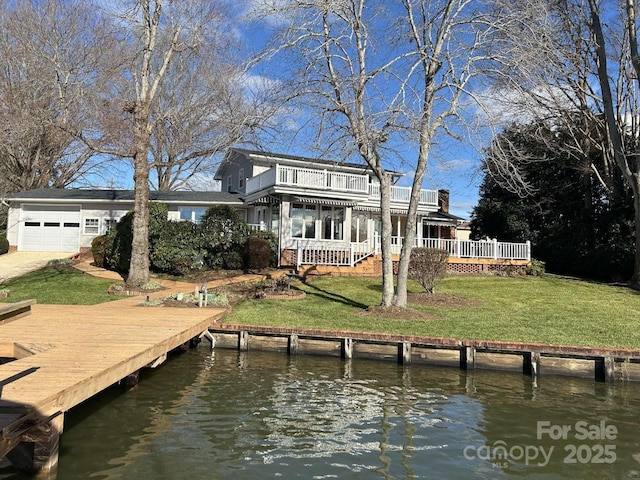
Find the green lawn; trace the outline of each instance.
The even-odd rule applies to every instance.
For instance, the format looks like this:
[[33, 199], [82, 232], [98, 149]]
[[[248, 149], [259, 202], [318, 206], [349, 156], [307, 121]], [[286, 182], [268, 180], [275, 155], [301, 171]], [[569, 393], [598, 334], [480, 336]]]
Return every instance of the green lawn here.
[[[460, 307], [426, 307], [415, 305], [409, 306], [432, 314], [430, 319], [412, 320], [374, 319], [358, 314], [364, 307], [380, 303], [380, 280], [344, 277], [316, 279], [308, 285], [299, 286], [308, 293], [305, 299], [289, 301], [267, 300], [247, 300], [236, 305], [233, 312], [224, 318], [224, 322], [257, 325], [276, 325], [461, 338], [467, 339], [499, 340], [629, 348], [640, 348], [640, 294], [630, 289], [554, 277], [524, 277], [460, 276], [444, 278], [437, 286], [437, 291], [462, 297], [479, 302], [476, 306]], [[412, 291], [420, 291], [414, 284]]]
[[[379, 304], [381, 296], [381, 280], [349, 277], [320, 278], [298, 287], [307, 291], [307, 297], [299, 300], [245, 300], [235, 305], [233, 312], [224, 318], [224, 322], [246, 324], [320, 328], [489, 340], [501, 340], [640, 349], [640, 294], [630, 289], [555, 277], [522, 277], [468, 276], [461, 275], [446, 278], [437, 285], [437, 291], [475, 301], [475, 306], [455, 307], [429, 307], [414, 305], [410, 307], [429, 313], [429, 319], [413, 320], [380, 319], [359, 315], [365, 307]], [[7, 282], [1, 286], [11, 289], [10, 297], [0, 301], [13, 302], [34, 298], [41, 304], [93, 304], [119, 299], [106, 293], [111, 281], [90, 276], [67, 266], [45, 268]], [[413, 284], [411, 290], [418, 293], [419, 287]]]
[[15, 302], [28, 299], [35, 299], [37, 303], [50, 304], [91, 305], [119, 299], [119, 297], [107, 294], [107, 289], [114, 281], [102, 279], [85, 274], [69, 266], [59, 266], [57, 267], [46, 267], [3, 283], [0, 287], [10, 289], [10, 294], [9, 298], [0, 299], [0, 303]]

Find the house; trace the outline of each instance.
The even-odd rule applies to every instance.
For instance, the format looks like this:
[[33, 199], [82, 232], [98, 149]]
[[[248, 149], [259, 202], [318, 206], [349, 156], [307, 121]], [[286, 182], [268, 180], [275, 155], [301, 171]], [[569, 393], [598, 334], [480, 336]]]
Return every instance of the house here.
[[[268, 230], [277, 233], [280, 246], [280, 263], [289, 266], [330, 264], [351, 266], [379, 250], [381, 225], [380, 214], [380, 185], [366, 164], [337, 162], [233, 148], [228, 153], [214, 177], [221, 182], [222, 192], [242, 194], [247, 210], [247, 221], [256, 229]], [[422, 190], [418, 210], [419, 221], [418, 238], [453, 239], [457, 222], [463, 220], [448, 213], [448, 191]], [[410, 187], [391, 186], [391, 204], [394, 235], [392, 240], [399, 250], [409, 202]], [[394, 172], [393, 176], [396, 181], [402, 176]]]
[[[312, 269], [334, 273], [352, 273], [354, 268], [360, 273], [375, 275], [381, 272], [380, 247], [380, 184], [366, 164], [346, 163], [233, 148], [228, 151], [215, 176], [221, 186], [220, 192], [151, 192], [151, 200], [167, 203], [171, 219], [196, 221], [209, 206], [222, 204], [234, 206], [252, 229], [272, 231], [278, 237], [280, 265], [303, 270]], [[133, 207], [133, 191], [42, 189], [15, 194], [7, 199], [10, 205], [7, 235], [11, 250], [79, 251], [89, 248], [93, 238], [107, 232], [115, 222]], [[529, 244], [504, 244], [494, 241], [478, 242], [456, 240], [456, 228], [464, 220], [449, 213], [449, 192], [445, 190], [424, 190], [420, 192], [415, 246], [447, 249], [450, 253], [450, 268], [465, 271], [500, 269], [506, 265], [530, 261]], [[393, 231], [391, 240], [394, 255], [400, 254], [411, 188], [394, 185], [390, 188]], [[402, 177], [400, 173], [392, 173], [394, 183]]]
[[[366, 164], [337, 162], [234, 148], [229, 151], [214, 177], [219, 181], [223, 192], [241, 195], [245, 204], [247, 221], [253, 228], [272, 231], [277, 235], [280, 248], [280, 264], [303, 270], [312, 268], [319, 272], [352, 273], [352, 268], [358, 269], [359, 273], [377, 275], [381, 273], [380, 243], [381, 222], [380, 213], [380, 184]], [[451, 255], [450, 268], [461, 271], [502, 270], [508, 266], [530, 261], [529, 244], [504, 244], [496, 241], [476, 242], [456, 240], [456, 228], [464, 220], [449, 213], [449, 192], [445, 190], [424, 190], [420, 192], [416, 238], [416, 246], [447, 249]], [[399, 255], [402, 245], [411, 188], [394, 185], [391, 189], [391, 206], [393, 231], [391, 241], [394, 255]], [[401, 178], [401, 174], [392, 172], [394, 183]]]

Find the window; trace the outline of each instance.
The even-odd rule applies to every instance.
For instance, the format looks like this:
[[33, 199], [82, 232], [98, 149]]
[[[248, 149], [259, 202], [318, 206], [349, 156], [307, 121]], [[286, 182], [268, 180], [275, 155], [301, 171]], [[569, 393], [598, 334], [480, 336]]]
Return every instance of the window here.
[[181, 220], [190, 221], [194, 223], [200, 223], [202, 217], [205, 213], [207, 209], [204, 207], [179, 207], [180, 218]]
[[368, 239], [368, 235], [367, 227], [368, 225], [368, 215], [365, 213], [355, 213], [355, 211], [352, 215], [351, 224], [351, 242], [362, 242]]
[[[344, 221], [345, 213], [344, 208], [325, 206], [321, 206], [297, 204], [292, 204], [291, 209], [291, 237], [295, 238], [314, 239], [318, 238], [326, 240], [344, 240]], [[316, 223], [319, 227], [317, 233]]]
[[100, 218], [85, 218], [84, 223], [84, 230], [83, 235], [100, 235]]
[[327, 240], [343, 240], [344, 236], [343, 234], [344, 216], [344, 209], [342, 208], [323, 206], [321, 209], [321, 217], [323, 225], [321, 234], [321, 238]]
[[244, 168], [240, 168], [242, 169], [239, 169], [238, 178], [238, 189], [240, 190], [244, 189], [245, 183], [245, 179]]
[[108, 234], [111, 230], [116, 225], [119, 220], [115, 218], [103, 218], [103, 228], [102, 232], [104, 236], [105, 235]]
[[291, 237], [294, 238], [315, 239], [317, 212], [315, 206], [298, 204], [292, 204], [291, 209]]
[[227, 192], [232, 192], [232, 176], [228, 176], [227, 179], [227, 183], [226, 181], [227, 187]]

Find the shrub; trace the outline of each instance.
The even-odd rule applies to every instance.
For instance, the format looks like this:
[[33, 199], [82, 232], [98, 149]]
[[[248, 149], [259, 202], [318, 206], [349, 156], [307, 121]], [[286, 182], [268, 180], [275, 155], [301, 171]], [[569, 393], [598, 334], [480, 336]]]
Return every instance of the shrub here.
[[95, 265], [101, 267], [105, 267], [105, 252], [108, 240], [108, 235], [101, 235], [93, 239], [91, 245], [91, 250]]
[[149, 248], [151, 252], [154, 248], [155, 242], [165, 234], [167, 225], [170, 221], [168, 219], [168, 205], [156, 202], [151, 202], [149, 205], [149, 230], [148, 234], [149, 238]]
[[133, 222], [134, 212], [130, 211], [123, 217], [119, 221], [111, 230], [107, 236], [105, 244], [105, 256], [104, 261], [106, 266], [111, 269], [123, 273], [128, 272], [131, 256], [131, 252], [133, 237]]
[[[116, 271], [123, 273], [128, 273], [131, 256], [131, 249], [133, 238], [133, 226], [134, 212], [130, 211], [111, 229], [105, 241], [104, 256], [104, 266]], [[149, 204], [149, 247], [151, 252], [155, 243], [160, 237], [164, 231], [167, 223], [168, 206], [162, 204], [153, 202]]]
[[279, 250], [278, 239], [277, 235], [275, 233], [267, 231], [251, 231], [251, 237], [255, 237], [266, 240], [268, 243], [270, 252], [269, 255], [269, 266], [276, 266], [278, 263]]
[[271, 263], [271, 249], [268, 240], [255, 236], [250, 236], [247, 241], [246, 246], [247, 264], [249, 269], [254, 270], [261, 270], [269, 267]]
[[229, 270], [240, 270], [244, 268], [244, 258], [243, 254], [238, 251], [232, 251], [223, 256], [223, 260], [222, 267]]
[[205, 261], [207, 265], [214, 268], [219, 267], [233, 269], [242, 268], [244, 247], [249, 234], [249, 229], [236, 210], [229, 206], [215, 206], [208, 209], [202, 217], [199, 227], [199, 231], [202, 236], [206, 253]]
[[3, 254], [7, 253], [9, 250], [9, 242], [7, 238], [6, 237], [6, 232], [4, 231], [0, 231], [0, 255]]
[[150, 254], [151, 265], [156, 270], [172, 274], [185, 275], [195, 270], [201, 269], [206, 252], [202, 238], [198, 233], [197, 226], [191, 222], [187, 221], [174, 222], [166, 221], [163, 229], [154, 242]]
[[417, 282], [429, 293], [434, 293], [436, 281], [444, 277], [446, 271], [448, 259], [448, 252], [440, 249], [422, 248], [413, 248], [409, 266], [409, 277]]
[[527, 266], [525, 272], [527, 275], [538, 276], [543, 276], [545, 273], [545, 262], [536, 259], [532, 259], [530, 265]]

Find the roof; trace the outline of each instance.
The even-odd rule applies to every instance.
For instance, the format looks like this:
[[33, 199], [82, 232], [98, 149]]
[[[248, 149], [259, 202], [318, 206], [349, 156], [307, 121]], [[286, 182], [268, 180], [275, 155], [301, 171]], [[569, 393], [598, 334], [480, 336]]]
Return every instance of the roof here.
[[442, 221], [449, 222], [453, 221], [458, 222], [463, 222], [464, 220], [463, 218], [449, 213], [442, 212], [441, 210], [437, 212], [431, 212], [423, 218], [423, 221]]
[[[294, 164], [318, 165], [353, 170], [357, 170], [360, 172], [367, 171], [371, 172], [371, 169], [367, 163], [363, 162], [346, 162], [293, 155], [246, 149], [233, 147], [228, 152], [219, 168], [214, 178], [220, 180], [219, 173], [224, 165], [231, 162], [230, 158], [234, 154], [242, 155], [255, 160], [259, 159], [262, 163], [275, 165], [277, 163]], [[404, 174], [398, 172], [390, 171], [388, 172], [397, 178]]]
[[[45, 200], [55, 203], [63, 203], [83, 201], [94, 202], [116, 202], [130, 203], [134, 201], [134, 190], [69, 189], [42, 188], [7, 195], [7, 201], [41, 201]], [[150, 200], [167, 203], [194, 204], [243, 204], [239, 195], [226, 192], [212, 191], [150, 191]]]

